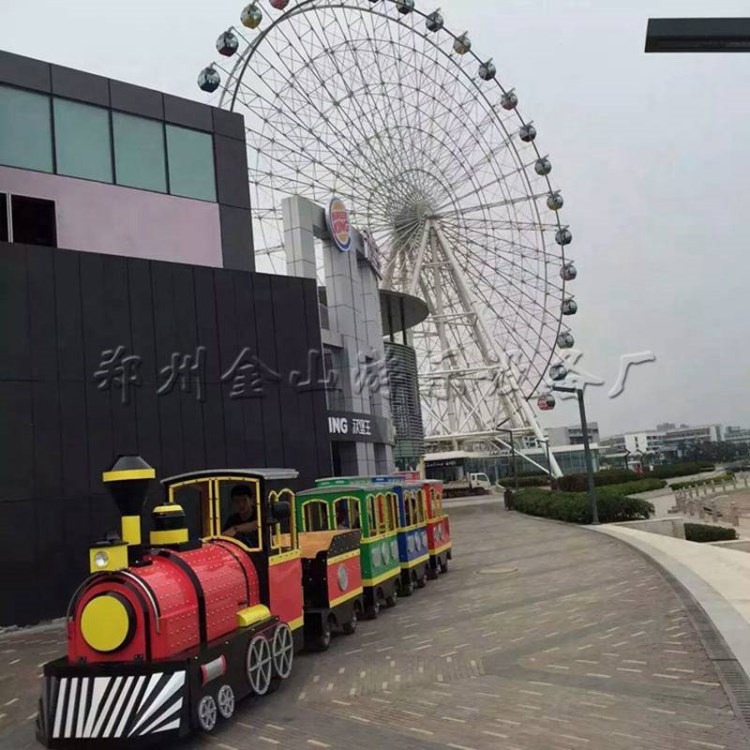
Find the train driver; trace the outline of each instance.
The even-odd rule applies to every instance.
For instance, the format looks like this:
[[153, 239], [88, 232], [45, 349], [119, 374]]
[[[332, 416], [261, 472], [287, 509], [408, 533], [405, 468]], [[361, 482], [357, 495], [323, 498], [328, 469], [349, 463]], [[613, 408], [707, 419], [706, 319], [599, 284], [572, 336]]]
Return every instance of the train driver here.
[[234, 537], [251, 548], [258, 548], [258, 522], [256, 514], [256, 505], [253, 499], [252, 490], [246, 485], [236, 485], [231, 492], [231, 500], [233, 512], [227, 519], [224, 525], [224, 535]]

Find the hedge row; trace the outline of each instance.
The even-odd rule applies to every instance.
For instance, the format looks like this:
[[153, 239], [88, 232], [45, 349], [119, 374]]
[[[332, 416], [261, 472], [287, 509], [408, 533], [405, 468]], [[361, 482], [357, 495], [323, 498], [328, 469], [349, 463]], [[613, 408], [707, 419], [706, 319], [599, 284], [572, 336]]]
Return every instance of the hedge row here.
[[652, 491], [664, 488], [667, 484], [666, 480], [649, 478], [635, 480], [623, 484], [611, 485], [602, 487], [596, 489], [597, 497], [607, 496], [628, 495]]
[[[621, 484], [632, 481], [641, 480], [644, 476], [633, 471], [627, 470], [604, 470], [594, 474], [594, 483], [596, 487], [617, 484]], [[557, 480], [558, 490], [569, 492], [582, 492], [587, 490], [588, 484], [587, 473], [580, 473], [578, 474], [572, 474], [562, 477]]]
[[[545, 475], [536, 475], [532, 476], [522, 476], [517, 479], [519, 488], [548, 486], [549, 482], [549, 478]], [[507, 477], [502, 481], [504, 482], [503, 487], [513, 488], [515, 485], [514, 481], [512, 477]]]
[[[591, 510], [587, 494], [543, 491], [532, 489], [524, 489], [517, 494], [513, 500], [513, 509], [533, 516], [544, 517], [579, 524], [590, 524], [592, 520]], [[654, 506], [646, 501], [625, 496], [606, 496], [598, 497], [598, 514], [601, 523], [611, 523], [624, 521], [648, 519], [654, 512]]]
[[715, 466], [712, 462], [702, 461], [690, 462], [657, 466], [649, 474], [649, 476], [666, 479], [682, 476], [687, 476], [713, 470]]
[[737, 540], [737, 536], [736, 529], [730, 528], [703, 524], [685, 523], [684, 526], [686, 539], [689, 541], [706, 543], [705, 542]]
[[681, 482], [671, 484], [671, 490], [679, 490], [691, 487], [698, 487], [706, 485], [712, 485], [727, 481], [731, 481], [735, 475], [731, 472], [727, 472], [711, 478], [689, 482]]

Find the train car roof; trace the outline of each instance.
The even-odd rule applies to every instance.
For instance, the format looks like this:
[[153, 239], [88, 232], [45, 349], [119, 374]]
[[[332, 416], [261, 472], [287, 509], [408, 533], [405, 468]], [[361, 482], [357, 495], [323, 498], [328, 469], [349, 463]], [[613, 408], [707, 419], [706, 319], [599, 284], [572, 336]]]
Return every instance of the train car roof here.
[[295, 493], [297, 497], [318, 496], [324, 494], [340, 493], [344, 492], [361, 491], [369, 491], [378, 486], [367, 482], [342, 485], [321, 485]]
[[265, 480], [279, 480], [296, 479], [300, 475], [296, 469], [277, 468], [225, 468], [221, 469], [208, 469], [180, 474], [161, 479], [161, 485], [167, 485], [197, 479], [213, 477], [236, 477], [259, 478]]

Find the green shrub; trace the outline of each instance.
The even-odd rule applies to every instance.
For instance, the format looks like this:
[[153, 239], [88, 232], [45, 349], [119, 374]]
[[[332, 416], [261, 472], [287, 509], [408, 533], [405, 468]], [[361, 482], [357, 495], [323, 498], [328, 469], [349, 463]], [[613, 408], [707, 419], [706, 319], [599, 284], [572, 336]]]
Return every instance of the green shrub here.
[[713, 470], [715, 467], [712, 462], [702, 461], [690, 462], [664, 465], [655, 467], [647, 476], [666, 479], [682, 476], [687, 476]]
[[[545, 475], [532, 475], [530, 476], [522, 476], [518, 478], [518, 484], [519, 488], [548, 486], [549, 482], [549, 478]], [[503, 481], [503, 486], [511, 488], [515, 486], [514, 481], [512, 477], [506, 477]]]
[[[641, 480], [643, 476], [633, 471], [625, 470], [606, 470], [594, 473], [594, 482], [595, 486], [603, 486], [615, 484], [621, 484], [632, 481]], [[587, 490], [588, 484], [587, 473], [581, 473], [579, 474], [573, 474], [562, 477], [557, 480], [557, 486], [561, 491], [572, 492], [582, 492]]]
[[[532, 516], [545, 517], [578, 524], [589, 524], [592, 520], [589, 499], [586, 493], [570, 493], [555, 491], [546, 491], [534, 489], [523, 489], [514, 498], [514, 509]], [[654, 512], [654, 506], [646, 501], [621, 495], [605, 495], [597, 498], [599, 521], [605, 523], [648, 519]]]
[[736, 540], [737, 536], [736, 530], [732, 528], [703, 524], [685, 523], [684, 526], [686, 539], [689, 541], [705, 543], [710, 542]]
[[597, 497], [615, 495], [628, 495], [652, 491], [664, 488], [667, 484], [666, 480], [647, 478], [621, 484], [611, 485], [597, 488]]

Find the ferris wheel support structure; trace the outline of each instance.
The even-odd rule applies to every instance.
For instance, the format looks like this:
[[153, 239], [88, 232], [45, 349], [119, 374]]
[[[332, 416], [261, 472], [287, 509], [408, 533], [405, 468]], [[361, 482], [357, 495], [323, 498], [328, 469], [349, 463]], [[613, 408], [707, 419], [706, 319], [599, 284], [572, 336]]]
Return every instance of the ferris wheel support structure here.
[[[406, 278], [403, 285], [414, 295], [419, 290], [425, 298], [441, 344], [440, 361], [452, 364], [449, 368], [440, 370], [439, 375], [444, 381], [447, 404], [445, 419], [441, 421], [445, 432], [431, 437], [435, 441], [450, 441], [456, 450], [461, 442], [482, 439], [489, 440], [500, 447], [510, 449], [511, 445], [501, 438], [502, 430], [486, 432], [482, 429], [484, 424], [478, 415], [482, 406], [482, 401], [471, 402], [472, 391], [460, 387], [461, 380], [466, 377], [485, 376], [489, 383], [485, 396], [496, 396], [512, 431], [529, 431], [541, 444], [547, 440], [537, 418], [521, 391], [511, 361], [495, 343], [487, 331], [457, 259], [437, 220], [429, 217], [425, 223], [413, 271]], [[484, 367], [465, 368], [458, 365], [455, 355], [449, 344], [446, 329], [446, 318], [464, 317], [469, 323], [474, 342], [484, 359]], [[443, 301], [446, 292], [441, 274], [436, 274], [436, 282], [433, 288], [434, 300], [422, 275], [424, 266], [448, 270], [454, 292], [463, 308], [461, 312], [446, 313]], [[536, 467], [557, 478], [563, 474], [551, 449], [548, 469], [536, 462], [522, 450], [517, 450], [517, 454]], [[393, 274], [398, 257], [394, 243], [394, 254], [388, 261], [382, 287], [392, 288]], [[465, 413], [462, 423], [458, 422], [457, 399], [462, 400]], [[476, 430], [467, 430], [469, 421], [475, 422]], [[432, 257], [427, 261], [428, 248]]]

